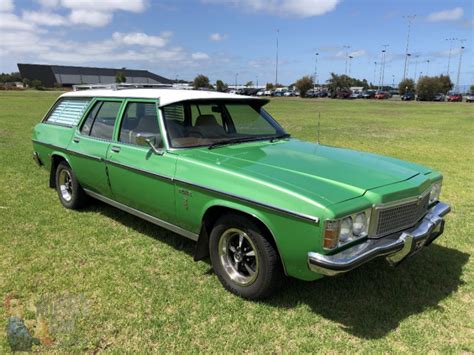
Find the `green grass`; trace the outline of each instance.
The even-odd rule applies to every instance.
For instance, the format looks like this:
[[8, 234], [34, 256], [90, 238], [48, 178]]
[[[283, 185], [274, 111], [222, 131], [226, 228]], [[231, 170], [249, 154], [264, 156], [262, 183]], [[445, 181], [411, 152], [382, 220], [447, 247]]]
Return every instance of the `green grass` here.
[[470, 256], [473, 251], [474, 231], [474, 104], [282, 99], [273, 99], [267, 108], [294, 137], [315, 141], [317, 136], [317, 114], [321, 113], [321, 143], [384, 154], [424, 164], [439, 170], [445, 175], [442, 198], [454, 208], [448, 217], [445, 234], [431, 246], [396, 269], [389, 268], [383, 260], [377, 260], [345, 275], [309, 283], [289, 279], [280, 293], [268, 301], [257, 303], [247, 302], [226, 292], [220, 285], [208, 262], [193, 262], [194, 243], [113, 208], [97, 203], [80, 212], [66, 210], [60, 205], [55, 191], [48, 188], [48, 173], [34, 165], [31, 156], [31, 131], [59, 93], [53, 92], [0, 92], [0, 353], [10, 352], [4, 330], [9, 316], [18, 315], [25, 319], [30, 329], [43, 343], [35, 349], [43, 351], [108, 351], [213, 352], [413, 352], [474, 352], [474, 266]]

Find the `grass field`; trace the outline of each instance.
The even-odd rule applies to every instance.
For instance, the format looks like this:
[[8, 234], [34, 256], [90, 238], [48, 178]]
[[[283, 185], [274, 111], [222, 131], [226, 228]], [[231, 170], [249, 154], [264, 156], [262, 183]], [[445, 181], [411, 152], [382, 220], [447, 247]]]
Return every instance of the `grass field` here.
[[439, 170], [445, 175], [442, 197], [454, 209], [448, 216], [445, 234], [426, 250], [396, 269], [389, 268], [383, 260], [377, 260], [343, 276], [308, 283], [289, 279], [280, 293], [270, 300], [258, 303], [247, 302], [228, 293], [221, 287], [208, 262], [193, 262], [194, 243], [99, 202], [80, 212], [66, 210], [60, 205], [55, 191], [47, 188], [48, 174], [35, 166], [31, 158], [31, 130], [59, 94], [54, 92], [0, 92], [0, 354], [11, 351], [4, 332], [8, 317], [16, 315], [21, 317], [42, 344], [34, 348], [43, 351], [81, 351], [240, 352], [435, 352], [474, 352], [474, 264], [470, 257], [474, 249], [474, 105], [462, 103], [438, 103], [281, 99], [272, 100], [267, 108], [294, 137], [312, 141], [317, 139], [317, 113], [321, 114], [321, 142], [388, 155], [424, 164]]

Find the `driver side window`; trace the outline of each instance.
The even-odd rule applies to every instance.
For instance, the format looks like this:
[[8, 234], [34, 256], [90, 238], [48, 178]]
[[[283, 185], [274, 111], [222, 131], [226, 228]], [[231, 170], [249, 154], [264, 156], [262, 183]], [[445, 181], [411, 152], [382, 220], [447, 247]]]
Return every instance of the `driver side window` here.
[[138, 134], [152, 139], [158, 148], [163, 147], [163, 145], [158, 120], [156, 103], [132, 102], [127, 104], [122, 120], [119, 135], [119, 141], [127, 144], [140, 145], [137, 141]]

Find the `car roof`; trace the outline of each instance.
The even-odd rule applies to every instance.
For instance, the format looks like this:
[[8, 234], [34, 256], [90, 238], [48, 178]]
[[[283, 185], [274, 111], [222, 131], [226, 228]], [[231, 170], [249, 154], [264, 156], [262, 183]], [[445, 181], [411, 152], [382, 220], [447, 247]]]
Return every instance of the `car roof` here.
[[61, 95], [61, 98], [68, 97], [99, 97], [122, 98], [135, 98], [158, 99], [160, 107], [179, 102], [190, 100], [211, 100], [215, 99], [220, 100], [252, 100], [259, 101], [263, 104], [267, 103], [268, 100], [255, 97], [210, 91], [192, 90], [166, 89], [122, 89], [118, 90], [102, 89], [93, 89], [89, 90], [82, 90], [70, 92]]

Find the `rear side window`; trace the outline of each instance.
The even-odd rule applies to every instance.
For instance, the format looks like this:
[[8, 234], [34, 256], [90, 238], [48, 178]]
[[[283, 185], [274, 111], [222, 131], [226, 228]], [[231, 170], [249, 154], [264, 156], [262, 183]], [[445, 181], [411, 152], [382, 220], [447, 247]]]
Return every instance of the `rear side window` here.
[[48, 117], [46, 118], [45, 122], [53, 124], [69, 126], [76, 126], [81, 118], [84, 112], [90, 103], [90, 99], [62, 99], [57, 103]]
[[101, 107], [98, 111], [93, 124], [90, 132], [90, 136], [108, 140], [112, 139], [115, 122], [122, 102], [111, 102], [107, 101], [102, 103]]
[[133, 144], [138, 145], [137, 138], [139, 134], [153, 139], [156, 146], [160, 146], [161, 142], [161, 137], [156, 107], [156, 104], [152, 103], [141, 103], [137, 102], [128, 104], [123, 117], [120, 132], [119, 141], [129, 144]]

